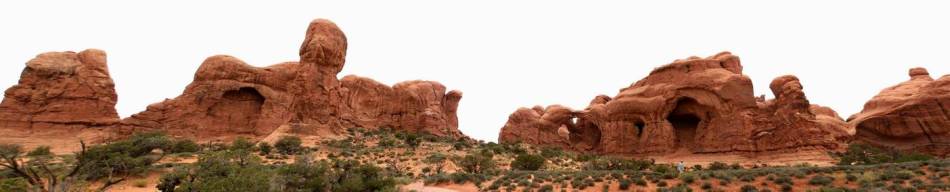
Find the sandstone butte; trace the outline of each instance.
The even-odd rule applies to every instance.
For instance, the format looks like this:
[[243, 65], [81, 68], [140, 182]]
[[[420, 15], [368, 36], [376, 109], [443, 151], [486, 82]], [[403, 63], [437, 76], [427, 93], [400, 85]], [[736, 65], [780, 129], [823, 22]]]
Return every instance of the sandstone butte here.
[[864, 105], [864, 109], [860, 113], [850, 116], [848, 122], [856, 128], [855, 141], [880, 146], [893, 147], [902, 150], [910, 150], [943, 156], [950, 155], [950, 75], [945, 75], [935, 81], [925, 68], [911, 68], [909, 72], [910, 80], [883, 90]]
[[808, 102], [798, 77], [788, 75], [775, 78], [769, 85], [775, 99], [766, 100], [764, 96], [754, 97], [751, 79], [743, 74], [739, 58], [726, 51], [707, 58], [690, 57], [656, 68], [646, 77], [623, 89], [614, 97], [603, 95], [596, 96], [584, 110], [575, 110], [561, 105], [539, 106], [518, 109], [511, 115], [499, 134], [499, 142], [510, 143], [521, 142], [605, 154], [658, 154], [685, 153], [689, 154], [794, 152], [804, 150], [841, 150], [854, 139], [882, 147], [915, 150], [941, 155], [947, 155], [950, 139], [950, 123], [947, 115], [950, 104], [950, 77], [946, 76], [936, 81], [932, 80], [924, 69], [911, 69], [912, 80], [886, 90], [866, 104], [863, 112], [852, 117], [850, 123], [846, 122], [832, 109]]
[[[447, 91], [441, 83], [430, 81], [407, 81], [388, 86], [365, 77], [349, 76], [338, 79], [337, 75], [344, 66], [347, 44], [346, 36], [335, 24], [327, 20], [317, 19], [310, 23], [299, 52], [300, 62], [287, 62], [265, 67], [254, 67], [234, 57], [219, 55], [207, 58], [198, 69], [193, 80], [180, 96], [150, 105], [143, 111], [120, 120], [115, 109], [117, 98], [106, 62], [106, 55], [103, 51], [91, 49], [80, 52], [58, 52], [44, 53], [27, 62], [18, 84], [8, 89], [0, 106], [0, 130], [6, 138], [24, 138], [57, 135], [72, 138], [89, 130], [96, 130], [116, 136], [142, 131], [163, 131], [175, 136], [204, 140], [233, 138], [238, 135], [261, 139], [281, 127], [298, 134], [338, 133], [342, 130], [355, 127], [380, 128], [428, 133], [450, 137], [463, 137], [457, 126], [456, 109], [463, 94], [458, 90]], [[69, 140], [74, 145], [79, 140]]]

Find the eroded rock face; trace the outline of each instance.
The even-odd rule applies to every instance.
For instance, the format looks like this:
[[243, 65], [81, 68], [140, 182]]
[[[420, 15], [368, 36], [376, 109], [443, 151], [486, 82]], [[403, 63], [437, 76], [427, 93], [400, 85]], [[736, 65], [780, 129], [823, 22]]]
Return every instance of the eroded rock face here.
[[29, 62], [21, 78], [20, 84], [9, 89], [0, 108], [0, 126], [18, 130], [33, 130], [60, 127], [78, 128], [107, 127], [121, 133], [160, 130], [173, 135], [201, 139], [232, 138], [236, 136], [258, 137], [268, 135], [281, 126], [288, 126], [293, 133], [314, 134], [340, 132], [348, 128], [391, 128], [398, 130], [430, 133], [443, 136], [460, 137], [461, 133], [457, 128], [456, 112], [462, 93], [458, 91], [448, 91], [441, 83], [429, 81], [409, 81], [388, 86], [367, 78], [350, 76], [340, 79], [336, 77], [344, 65], [347, 46], [346, 36], [335, 24], [327, 20], [318, 19], [310, 23], [300, 50], [300, 62], [287, 62], [265, 67], [254, 67], [234, 57], [222, 55], [209, 57], [201, 64], [192, 81], [180, 96], [150, 105], [146, 110], [119, 121], [115, 110], [116, 96], [105, 62], [105, 53], [92, 49], [79, 53], [46, 53]]
[[[596, 96], [587, 108], [575, 111], [562, 106], [540, 107], [533, 109], [521, 108], [512, 115], [500, 134], [500, 142], [523, 142], [535, 144], [559, 146], [580, 151], [591, 151], [610, 154], [650, 154], [682, 151], [694, 153], [748, 152], [782, 151], [804, 149], [839, 149], [850, 135], [847, 124], [831, 109], [809, 104], [798, 78], [789, 75], [776, 78], [769, 86], [777, 98], [770, 100], [754, 97], [751, 80], [743, 74], [739, 58], [727, 52], [706, 58], [693, 57], [656, 68], [645, 78], [624, 89], [614, 97]], [[567, 133], [557, 134], [566, 129]]]
[[909, 72], [910, 80], [885, 89], [866, 103], [862, 111], [850, 117], [847, 121], [856, 128], [855, 137], [857, 141], [882, 147], [895, 148], [901, 150], [911, 150], [944, 156], [950, 154], [950, 75], [945, 75], [935, 81], [924, 68], [911, 68]]
[[6, 129], [5, 134], [25, 133], [48, 130], [68, 130], [113, 125], [119, 120], [115, 108], [117, 97], [106, 63], [106, 56], [103, 51], [91, 49], [77, 53], [73, 52], [52, 52], [40, 54], [26, 64], [18, 84], [6, 90], [3, 101], [0, 105], [0, 129]]
[[328, 131], [335, 132], [354, 127], [375, 128], [392, 128], [398, 130], [424, 132], [442, 136], [461, 137], [461, 133], [457, 128], [456, 110], [462, 95], [459, 91], [446, 91], [445, 86], [433, 81], [411, 81], [399, 83], [391, 87], [363, 77], [348, 76], [338, 80], [336, 76], [344, 67], [347, 45], [346, 36], [332, 21], [318, 19], [311, 22], [307, 30], [305, 39], [300, 49], [301, 62], [289, 62], [263, 68], [252, 67], [235, 58], [227, 56], [214, 56], [204, 62], [195, 76], [195, 80], [181, 96], [151, 106], [145, 111], [123, 120], [124, 124], [136, 129], [159, 129], [179, 134], [203, 138], [232, 134], [260, 136], [270, 133], [280, 126], [290, 126], [295, 133], [316, 134]]

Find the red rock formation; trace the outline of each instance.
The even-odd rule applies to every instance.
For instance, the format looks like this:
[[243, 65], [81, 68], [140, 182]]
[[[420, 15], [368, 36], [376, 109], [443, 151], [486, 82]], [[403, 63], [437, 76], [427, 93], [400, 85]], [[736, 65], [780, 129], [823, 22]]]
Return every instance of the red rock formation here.
[[84, 128], [111, 125], [117, 122], [118, 118], [115, 108], [117, 97], [106, 63], [106, 56], [103, 51], [90, 49], [79, 53], [71, 52], [54, 52], [44, 53], [27, 62], [18, 84], [6, 90], [3, 101], [0, 105], [0, 129], [4, 129], [4, 134], [8, 136], [24, 135], [36, 131], [41, 131], [54, 129], [61, 130], [72, 130]]
[[234, 57], [221, 55], [207, 58], [198, 69], [192, 82], [179, 97], [150, 105], [146, 110], [119, 121], [114, 108], [116, 96], [105, 62], [105, 55], [102, 51], [90, 50], [79, 53], [46, 53], [29, 62], [19, 85], [10, 88], [0, 108], [0, 126], [16, 130], [31, 130], [61, 127], [84, 128], [95, 126], [109, 126], [122, 133], [149, 130], [162, 130], [174, 135], [202, 139], [225, 138], [239, 135], [257, 137], [269, 134], [281, 126], [289, 126], [293, 132], [308, 134], [335, 132], [353, 127], [376, 128], [384, 127], [399, 130], [425, 132], [443, 136], [460, 137], [461, 133], [457, 128], [456, 110], [462, 95], [459, 91], [447, 91], [444, 85], [430, 81], [410, 81], [399, 83], [391, 87], [363, 77], [348, 76], [338, 80], [336, 76], [344, 66], [347, 44], [344, 33], [332, 22], [318, 19], [311, 22], [300, 50], [301, 62], [288, 62], [266, 67], [253, 67]]
[[199, 69], [192, 84], [177, 98], [149, 106], [147, 110], [124, 120], [123, 124], [138, 129], [161, 129], [177, 134], [203, 138], [231, 134], [243, 134], [253, 136], [263, 136], [283, 125], [290, 126], [294, 132], [316, 134], [324, 130], [337, 131], [354, 127], [377, 128], [386, 127], [398, 130], [425, 132], [437, 135], [458, 137], [463, 135], [457, 128], [456, 109], [462, 93], [454, 90], [447, 92], [443, 85], [430, 81], [411, 81], [399, 83], [391, 87], [363, 77], [348, 76], [338, 80], [336, 76], [344, 67], [347, 44], [346, 37], [336, 25], [327, 20], [313, 20], [308, 28], [300, 52], [301, 61], [284, 63], [264, 68], [252, 67], [235, 58], [227, 56], [216, 56], [208, 58]]
[[[726, 52], [707, 58], [693, 57], [656, 68], [645, 78], [624, 89], [615, 97], [597, 96], [585, 110], [575, 111], [559, 106], [531, 109], [521, 108], [512, 115], [500, 134], [500, 142], [515, 142], [520, 141], [535, 144], [559, 146], [581, 151], [592, 151], [611, 154], [639, 154], [668, 153], [680, 150], [695, 153], [784, 151], [806, 148], [835, 149], [842, 147], [841, 141], [849, 138], [847, 126], [835, 112], [825, 107], [810, 105], [797, 78], [793, 76], [777, 77], [770, 85], [776, 99], [766, 101], [753, 96], [751, 79], [741, 73], [742, 67], [737, 57]], [[567, 133], [557, 134], [565, 128]]]
[[883, 147], [893, 148], [901, 150], [914, 150], [944, 156], [950, 154], [950, 75], [945, 75], [935, 81], [924, 68], [913, 68], [909, 70], [910, 80], [885, 89], [866, 103], [863, 110], [859, 113], [851, 116], [847, 121], [856, 128], [855, 137], [857, 141]]

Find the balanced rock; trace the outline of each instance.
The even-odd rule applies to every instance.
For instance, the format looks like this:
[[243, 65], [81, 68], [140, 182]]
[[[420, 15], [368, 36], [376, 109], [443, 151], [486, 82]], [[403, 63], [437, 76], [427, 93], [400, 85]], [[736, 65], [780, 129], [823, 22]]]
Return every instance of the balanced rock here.
[[943, 156], [950, 154], [950, 75], [945, 75], [935, 81], [924, 68], [911, 68], [909, 72], [910, 80], [884, 89], [865, 104], [863, 110], [859, 113], [851, 116], [847, 121], [856, 128], [855, 139], [859, 142], [868, 143], [879, 147], [894, 148], [900, 150], [910, 150]]
[[556, 146], [581, 151], [590, 151], [609, 154], [652, 154], [682, 151], [693, 153], [752, 152], [786, 151], [804, 149], [841, 149], [844, 141], [850, 138], [848, 125], [829, 108], [809, 104], [798, 77], [788, 75], [777, 78], [769, 85], [776, 99], [766, 100], [753, 96], [752, 81], [743, 74], [739, 58], [729, 53], [725, 52], [706, 58], [693, 57], [656, 68], [645, 78], [624, 89], [613, 98], [603, 95], [595, 97], [587, 108], [575, 111], [562, 106], [522, 108], [510, 116], [500, 135], [500, 142], [523, 142], [534, 144]]
[[28, 134], [37, 131], [70, 131], [85, 128], [106, 126], [115, 124], [119, 119], [114, 107], [117, 100], [113, 82], [106, 64], [106, 56], [103, 51], [91, 49], [77, 53], [73, 52], [52, 52], [40, 54], [27, 62], [18, 84], [7, 89], [0, 107], [0, 129], [8, 136]]

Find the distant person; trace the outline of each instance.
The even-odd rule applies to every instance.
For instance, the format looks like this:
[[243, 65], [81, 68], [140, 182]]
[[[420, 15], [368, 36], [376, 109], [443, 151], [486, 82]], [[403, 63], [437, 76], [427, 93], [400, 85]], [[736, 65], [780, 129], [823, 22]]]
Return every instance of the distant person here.
[[682, 161], [680, 161], [676, 166], [678, 171], [680, 172], [678, 173], [683, 173], [685, 170], [685, 163]]

